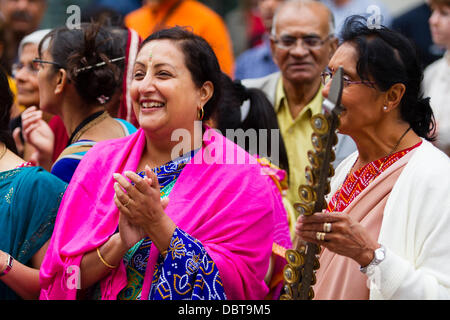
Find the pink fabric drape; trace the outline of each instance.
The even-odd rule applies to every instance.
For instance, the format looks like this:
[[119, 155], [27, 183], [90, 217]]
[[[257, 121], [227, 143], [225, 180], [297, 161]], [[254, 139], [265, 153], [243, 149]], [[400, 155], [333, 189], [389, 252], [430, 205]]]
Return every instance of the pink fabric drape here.
[[[369, 289], [367, 276], [359, 271], [360, 267], [358, 263], [351, 259], [332, 252], [324, 248], [319, 260], [321, 268], [317, 271], [317, 282], [314, 287], [315, 297], [316, 300], [369, 300]], [[349, 205], [341, 214], [347, 214], [362, 225], [373, 239], [378, 239], [383, 217], [383, 212], [391, 191], [402, 171], [415, 151], [414, 149], [400, 159], [369, 184]]]
[[[180, 228], [199, 240], [217, 265], [228, 299], [263, 299], [268, 290], [263, 280], [268, 268], [274, 237], [280, 246], [290, 247], [289, 232], [286, 215], [279, 192], [269, 177], [261, 173], [261, 168], [256, 161], [243, 150], [213, 130], [207, 129], [204, 136], [204, 145], [181, 173], [172, 191], [166, 212]], [[112, 173], [136, 170], [145, 144], [145, 133], [141, 129], [131, 136], [98, 143], [84, 157], [73, 177], [62, 202], [51, 241], [40, 271], [41, 291], [40, 299], [76, 299], [76, 289], [73, 283], [73, 272], [80, 264], [83, 255], [104, 243], [117, 228], [119, 213], [113, 202], [114, 190]], [[123, 263], [101, 281], [102, 299], [114, 299], [127, 282]], [[246, 164], [226, 164], [231, 152], [241, 159], [246, 159]], [[148, 292], [153, 272], [146, 272], [143, 293]], [[154, 263], [149, 261], [148, 268], [153, 268]], [[153, 246], [150, 261], [156, 251]], [[277, 225], [276, 236], [274, 229]]]

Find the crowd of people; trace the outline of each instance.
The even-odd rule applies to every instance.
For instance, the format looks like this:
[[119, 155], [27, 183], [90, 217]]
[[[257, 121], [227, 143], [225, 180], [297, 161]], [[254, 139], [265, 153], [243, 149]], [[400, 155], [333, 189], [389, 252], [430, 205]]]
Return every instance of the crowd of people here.
[[[38, 29], [50, 0], [0, 0], [0, 299], [86, 300], [249, 300], [278, 299], [285, 291], [283, 274], [286, 251], [300, 241], [322, 245], [314, 287], [315, 299], [450, 299], [450, 251], [446, 234], [450, 234], [450, 113], [447, 109], [450, 89], [450, 0], [432, 0], [397, 18], [379, 1], [333, 0], [247, 0], [225, 18], [198, 0], [97, 1], [74, 29], [69, 24]], [[336, 71], [343, 68], [341, 108], [330, 187], [325, 210], [307, 216], [298, 212], [299, 186], [310, 182], [305, 171], [311, 160], [308, 151], [315, 149], [311, 119], [325, 112]], [[405, 33], [408, 22], [417, 28], [419, 11], [424, 18], [418, 32]]]

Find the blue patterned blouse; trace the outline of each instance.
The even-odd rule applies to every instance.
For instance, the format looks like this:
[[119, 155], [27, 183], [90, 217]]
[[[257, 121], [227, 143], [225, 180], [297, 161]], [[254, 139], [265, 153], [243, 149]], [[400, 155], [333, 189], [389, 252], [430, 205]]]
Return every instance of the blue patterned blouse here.
[[[225, 300], [226, 297], [221, 279], [217, 267], [200, 242], [177, 227], [169, 244], [166, 257], [159, 255], [152, 281], [152, 285], [148, 299], [153, 300]], [[127, 300], [140, 300], [145, 273], [152, 243], [149, 238], [144, 238], [128, 251], [124, 258], [127, 274], [128, 284], [119, 294], [118, 299]], [[161, 198], [167, 197], [170, 193], [183, 168], [195, 153], [192, 152], [153, 170], [157, 174], [161, 192]], [[144, 176], [143, 171], [138, 174]]]

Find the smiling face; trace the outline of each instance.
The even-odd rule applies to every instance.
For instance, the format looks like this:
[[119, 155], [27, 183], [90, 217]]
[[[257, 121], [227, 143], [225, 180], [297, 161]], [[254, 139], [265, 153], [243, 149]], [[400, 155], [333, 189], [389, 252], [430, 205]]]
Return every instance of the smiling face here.
[[284, 79], [296, 84], [319, 82], [321, 73], [325, 68], [334, 50], [334, 45], [332, 39], [328, 39], [329, 31], [329, 14], [326, 8], [318, 3], [313, 3], [308, 5], [297, 6], [293, 4], [289, 4], [282, 7], [277, 15], [275, 23], [275, 38], [280, 39], [284, 37], [298, 38], [307, 37], [317, 37], [324, 41], [323, 45], [313, 49], [304, 47], [301, 39], [290, 49], [280, 48], [272, 39], [271, 44], [274, 60], [280, 68]]
[[197, 118], [198, 111], [206, 102], [203, 97], [204, 87], [199, 88], [194, 84], [191, 74], [185, 63], [185, 56], [176, 42], [169, 40], [153, 40], [146, 44], [139, 52], [135, 63], [130, 91], [133, 102], [133, 107], [140, 125], [146, 132], [166, 135], [170, 136], [172, 131], [179, 128], [184, 128], [192, 133], [194, 128], [194, 122]]
[[[351, 84], [344, 87], [343, 91], [341, 104], [345, 109], [341, 114], [339, 130], [342, 134], [347, 134], [354, 137], [354, 133], [366, 130], [376, 125], [382, 120], [383, 114], [382, 110], [385, 98], [385, 94], [374, 88], [368, 85], [359, 83], [361, 84]], [[356, 69], [356, 64], [359, 57], [356, 49], [353, 44], [346, 42], [339, 47], [331, 59], [328, 66], [333, 74], [337, 70], [339, 66], [343, 67], [345, 77], [351, 81], [361, 81]], [[322, 93], [325, 98], [328, 97], [331, 81], [324, 87]]]

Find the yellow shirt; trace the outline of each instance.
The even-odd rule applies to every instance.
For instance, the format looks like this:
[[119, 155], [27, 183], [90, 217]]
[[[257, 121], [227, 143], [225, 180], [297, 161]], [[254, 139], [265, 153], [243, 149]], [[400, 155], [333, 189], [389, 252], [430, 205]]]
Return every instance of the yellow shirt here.
[[[321, 93], [322, 85], [319, 89], [317, 93], [310, 103], [305, 106], [295, 119], [293, 119], [289, 109], [282, 82], [281, 76], [277, 85], [274, 105], [280, 129], [287, 151], [289, 167], [289, 188], [287, 192], [287, 199], [291, 205], [299, 201], [298, 190], [299, 185], [306, 183], [305, 174], [305, 168], [310, 164], [307, 156], [307, 152], [314, 149], [311, 142], [311, 136], [313, 132], [310, 122], [311, 117], [316, 114], [321, 112], [323, 97]], [[295, 224], [292, 220], [294, 218], [289, 210], [291, 235]], [[295, 219], [299, 216], [295, 211]]]
[[16, 84], [15, 79], [9, 76], [8, 75], [8, 80], [11, 92], [12, 92], [13, 98], [13, 105], [11, 111], [11, 118], [14, 118], [18, 116], [26, 109], [25, 106], [19, 105], [17, 105], [17, 88]]

